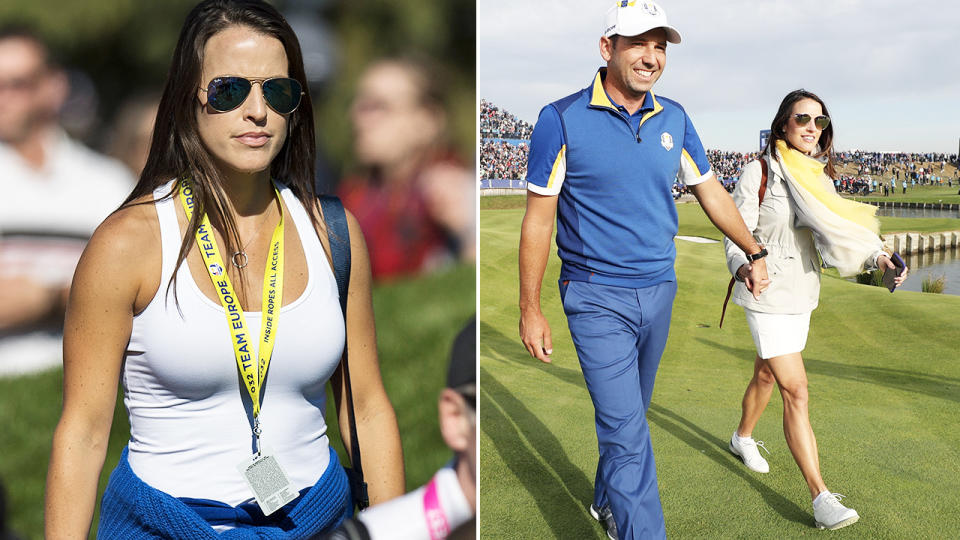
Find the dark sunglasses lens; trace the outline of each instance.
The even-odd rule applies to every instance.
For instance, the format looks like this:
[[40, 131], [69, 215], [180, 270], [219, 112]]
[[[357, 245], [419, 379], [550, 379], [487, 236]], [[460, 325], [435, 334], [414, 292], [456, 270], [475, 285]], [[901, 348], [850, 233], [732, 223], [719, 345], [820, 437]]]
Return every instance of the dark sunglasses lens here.
[[815, 125], [818, 129], [823, 130], [828, 126], [830, 122], [830, 117], [823, 115], [814, 118]]
[[241, 105], [247, 97], [251, 89], [251, 84], [248, 80], [237, 77], [224, 77], [213, 79], [208, 87], [208, 104], [214, 109], [221, 112], [229, 111]]
[[289, 78], [278, 78], [268, 80], [263, 83], [263, 89], [264, 97], [270, 107], [280, 114], [288, 114], [294, 111], [298, 106], [300, 102], [302, 90], [301, 86], [296, 80]]
[[811, 115], [803, 113], [801, 114], [796, 114], [795, 119], [798, 126], [805, 126], [811, 119]]

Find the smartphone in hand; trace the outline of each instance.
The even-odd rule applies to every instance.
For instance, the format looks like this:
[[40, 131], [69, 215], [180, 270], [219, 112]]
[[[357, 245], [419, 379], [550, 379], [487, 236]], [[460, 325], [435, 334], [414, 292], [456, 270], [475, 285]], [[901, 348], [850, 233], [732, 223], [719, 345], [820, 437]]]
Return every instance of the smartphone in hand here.
[[890, 257], [891, 262], [894, 264], [894, 268], [885, 268], [882, 279], [883, 285], [889, 289], [891, 293], [895, 290], [896, 286], [894, 279], [902, 274], [906, 265], [898, 253], [894, 252]]

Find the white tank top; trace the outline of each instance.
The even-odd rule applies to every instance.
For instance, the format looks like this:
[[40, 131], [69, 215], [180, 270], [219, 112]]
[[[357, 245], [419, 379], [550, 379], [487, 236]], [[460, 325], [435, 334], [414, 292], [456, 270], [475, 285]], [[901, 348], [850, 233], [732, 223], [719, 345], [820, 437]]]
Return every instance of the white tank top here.
[[[177, 270], [176, 295], [179, 300], [179, 311], [172, 290], [166, 294], [182, 239], [174, 206], [180, 199], [173, 197], [155, 202], [161, 231], [162, 269], [159, 290], [143, 312], [135, 316], [123, 366], [124, 400], [130, 423], [129, 462], [133, 471], [146, 483], [173, 496], [212, 499], [236, 505], [253, 497], [236, 466], [253, 455], [254, 441], [251, 431], [251, 400], [240, 380], [223, 307], [201, 293], [185, 261]], [[305, 252], [308, 272], [307, 286], [301, 296], [281, 309], [273, 354], [262, 395], [261, 417], [263, 446], [272, 451], [297, 490], [314, 485], [329, 464], [329, 454], [325, 420], [326, 396], [325, 385], [338, 365], [346, 339], [335, 278], [307, 212], [288, 187], [280, 185], [280, 191]], [[245, 311], [250, 334], [260, 336], [261, 312]], [[172, 182], [154, 191], [155, 200], [170, 192]], [[256, 356], [259, 340], [250, 340]]]

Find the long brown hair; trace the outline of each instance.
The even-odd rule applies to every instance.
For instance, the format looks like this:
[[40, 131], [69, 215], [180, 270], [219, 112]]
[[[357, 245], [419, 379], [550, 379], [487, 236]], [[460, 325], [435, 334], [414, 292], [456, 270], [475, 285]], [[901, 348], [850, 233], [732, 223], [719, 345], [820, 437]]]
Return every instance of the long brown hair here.
[[[815, 94], [804, 89], [797, 89], [787, 94], [783, 99], [771, 124], [769, 138], [766, 146], [761, 153], [761, 156], [774, 149], [778, 140], [783, 140], [789, 145], [785, 138], [785, 128], [792, 114], [794, 104], [804, 99], [812, 99], [820, 104], [824, 115], [829, 116], [828, 110], [822, 99]], [[833, 146], [833, 124], [832, 119], [830, 123], [822, 132], [819, 140], [820, 152], [812, 156], [819, 159], [826, 158], [825, 172], [832, 178], [836, 178], [836, 173]]]
[[[272, 178], [284, 182], [306, 208], [316, 208], [314, 184], [315, 162], [315, 140], [312, 103], [306, 87], [306, 78], [301, 50], [295, 34], [287, 22], [275, 8], [261, 0], [205, 0], [193, 8], [186, 18], [175, 49], [159, 106], [148, 159], [136, 186], [123, 205], [128, 205], [172, 179], [191, 178], [196, 207], [181, 245], [176, 265], [180, 266], [187, 257], [203, 214], [208, 214], [213, 222], [222, 223], [229, 253], [241, 244], [234, 219], [227, 210], [229, 206], [224, 186], [224, 179], [199, 136], [196, 115], [197, 102], [196, 89], [202, 85], [200, 78], [205, 44], [216, 33], [233, 26], [248, 27], [259, 33], [276, 38], [282, 43], [288, 60], [288, 76], [297, 80], [305, 87], [299, 107], [288, 116], [288, 137], [269, 168]], [[308, 212], [316, 227], [321, 227], [314, 218], [314, 212]], [[168, 286], [174, 284], [176, 273]]]

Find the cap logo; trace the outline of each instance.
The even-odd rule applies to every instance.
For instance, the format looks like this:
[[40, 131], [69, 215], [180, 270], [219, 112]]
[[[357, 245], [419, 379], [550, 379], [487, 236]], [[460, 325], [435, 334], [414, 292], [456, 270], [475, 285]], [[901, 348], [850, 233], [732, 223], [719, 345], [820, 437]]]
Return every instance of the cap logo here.
[[663, 132], [660, 139], [661, 145], [668, 151], [672, 150], [673, 146], [674, 146], [673, 139], [670, 133], [666, 132]]
[[657, 5], [651, 2], [642, 2], [641, 6], [645, 12], [652, 16], [656, 16], [660, 13]]

